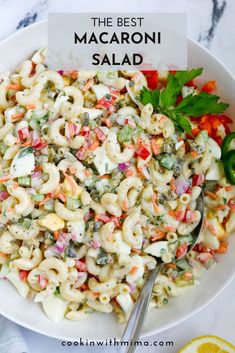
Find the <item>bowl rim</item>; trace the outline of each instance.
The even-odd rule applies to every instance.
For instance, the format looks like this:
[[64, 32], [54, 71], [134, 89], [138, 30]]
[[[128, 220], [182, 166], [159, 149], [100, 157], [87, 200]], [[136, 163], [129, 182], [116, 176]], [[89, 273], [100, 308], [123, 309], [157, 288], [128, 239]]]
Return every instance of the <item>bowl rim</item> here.
[[[142, 333], [140, 337], [141, 339], [146, 338], [165, 331], [179, 325], [180, 324], [197, 314], [204, 309], [218, 297], [231, 283], [235, 277], [235, 270], [234, 273], [227, 279], [222, 287], [210, 298], [204, 303], [187, 314], [172, 323], [166, 324], [157, 329], [152, 329], [145, 333]], [[77, 339], [71, 338], [65, 335], [59, 335], [52, 333], [48, 333], [42, 329], [33, 327], [33, 324], [29, 324], [17, 318], [12, 315], [7, 313], [8, 312], [0, 308], [0, 315], [1, 315], [24, 328], [39, 334], [56, 339], [74, 342]], [[192, 39], [193, 38], [188, 37], [187, 39], [188, 43], [193, 44], [197, 48], [203, 51], [212, 59], [219, 64], [235, 83], [235, 76], [224, 64], [221, 60], [217, 58], [214, 54], [201, 44]], [[43, 25], [47, 25], [48, 21], [49, 20], [45, 19], [36, 22], [17, 31], [11, 34], [0, 41], [0, 46], [10, 40], [19, 36], [20, 36], [34, 27], [39, 27]], [[91, 341], [97, 342], [106, 341], [103, 339], [87, 339], [86, 337], [87, 342]], [[115, 339], [119, 340], [121, 339], [117, 338]]]

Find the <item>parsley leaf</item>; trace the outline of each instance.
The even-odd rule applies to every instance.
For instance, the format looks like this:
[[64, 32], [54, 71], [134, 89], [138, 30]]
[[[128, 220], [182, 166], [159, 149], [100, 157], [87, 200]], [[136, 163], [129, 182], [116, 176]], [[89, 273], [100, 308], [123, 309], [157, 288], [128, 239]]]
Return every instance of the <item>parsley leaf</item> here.
[[196, 68], [198, 69], [193, 69], [189, 71], [179, 71], [174, 74], [169, 74], [166, 89], [161, 92], [160, 99], [160, 105], [162, 108], [166, 108], [171, 106], [176, 103], [177, 96], [181, 91], [184, 85], [188, 82], [201, 75], [203, 70], [202, 68]]
[[146, 105], [149, 103], [150, 103], [154, 106], [153, 107], [155, 110], [159, 108], [159, 105], [160, 91], [156, 89], [151, 91], [152, 90], [149, 90], [145, 87], [144, 86], [140, 94], [140, 100], [142, 104]]
[[118, 131], [117, 136], [118, 140], [120, 143], [127, 142], [131, 141], [132, 136], [134, 131], [134, 129], [128, 125], [124, 125], [122, 129]]
[[177, 71], [174, 76], [176, 77], [179, 84], [182, 87], [187, 83], [197, 77], [201, 75], [203, 71], [203, 68], [197, 68], [189, 71]]
[[185, 132], [189, 134], [191, 134], [191, 131], [192, 127], [190, 123], [190, 122], [187, 117], [182, 114], [175, 114], [174, 110], [167, 112], [168, 117], [173, 121], [176, 128], [180, 131]]
[[162, 108], [166, 108], [173, 105], [176, 102], [177, 96], [181, 89], [181, 87], [178, 83], [178, 81], [174, 75], [170, 74], [168, 76], [168, 81], [165, 90], [161, 91], [160, 98], [160, 105]]
[[185, 131], [186, 133], [191, 134], [191, 131], [192, 127], [189, 121], [185, 116], [178, 114], [177, 117], [177, 125], [178, 129], [182, 131], [183, 132]]
[[33, 148], [31, 147], [26, 147], [28, 148], [23, 148], [20, 152], [18, 158], [20, 158], [24, 157], [24, 156], [34, 152]]
[[218, 96], [204, 92], [193, 95], [191, 94], [186, 97], [175, 107], [176, 100], [182, 89], [185, 84], [201, 74], [203, 70], [202, 68], [198, 68], [187, 71], [177, 71], [174, 75], [169, 73], [166, 87], [160, 90], [156, 89], [152, 91], [144, 87], [143, 88], [140, 94], [140, 102], [145, 105], [151, 103], [155, 111], [167, 115], [174, 123], [175, 127], [179, 130], [190, 134], [191, 129], [191, 125], [188, 117], [198, 117], [207, 114], [218, 114], [222, 113], [230, 106], [226, 103], [218, 102], [219, 98]]
[[181, 103], [175, 108], [175, 112], [177, 113], [181, 113], [186, 114], [193, 117], [197, 117], [206, 114], [218, 114], [222, 113], [227, 109], [229, 105], [226, 103], [218, 103], [219, 97], [215, 95], [207, 93], [208, 92], [202, 92], [197, 95], [189, 95], [181, 101]]

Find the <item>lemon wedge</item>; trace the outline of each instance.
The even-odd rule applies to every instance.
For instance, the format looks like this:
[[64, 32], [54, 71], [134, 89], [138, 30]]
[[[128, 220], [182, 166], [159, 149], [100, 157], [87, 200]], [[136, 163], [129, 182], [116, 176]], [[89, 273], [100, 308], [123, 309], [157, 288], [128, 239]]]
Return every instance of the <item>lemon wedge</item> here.
[[178, 351], [178, 353], [235, 353], [235, 346], [223, 339], [219, 337], [215, 336], [202, 336], [192, 340]]

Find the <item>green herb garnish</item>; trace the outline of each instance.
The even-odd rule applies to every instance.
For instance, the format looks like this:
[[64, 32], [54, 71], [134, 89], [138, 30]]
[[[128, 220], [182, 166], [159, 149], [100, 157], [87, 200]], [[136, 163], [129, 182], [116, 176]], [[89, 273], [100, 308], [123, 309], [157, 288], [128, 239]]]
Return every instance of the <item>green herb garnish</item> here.
[[162, 153], [157, 156], [157, 160], [159, 161], [160, 166], [161, 166], [167, 169], [168, 170], [172, 170], [173, 167], [175, 163], [175, 156], [171, 154], [163, 153]]
[[215, 95], [207, 93], [208, 92], [202, 92], [197, 95], [193, 95], [191, 94], [184, 98], [175, 109], [175, 112], [178, 113], [186, 114], [193, 117], [198, 117], [202, 115], [209, 114], [218, 114], [222, 113], [227, 109], [229, 105], [226, 103], [218, 103], [219, 97]]
[[60, 295], [60, 291], [59, 287], [56, 287], [55, 291], [52, 293], [56, 296], [59, 296]]
[[131, 126], [127, 125], [124, 125], [122, 129], [118, 131], [117, 136], [117, 138], [120, 143], [127, 142], [131, 141], [131, 138], [133, 134], [134, 130]]
[[144, 87], [143, 88], [140, 94], [140, 102], [145, 105], [149, 103], [153, 105], [154, 110], [167, 116], [173, 121], [176, 128], [180, 131], [190, 133], [191, 129], [191, 125], [188, 117], [198, 117], [205, 114], [218, 114], [222, 113], [230, 106], [226, 103], [218, 102], [219, 98], [218, 96], [204, 92], [197, 94], [191, 94], [186, 97], [176, 106], [177, 99], [185, 84], [202, 74], [203, 68], [199, 68], [186, 71], [179, 71], [174, 74], [169, 74], [167, 84], [165, 88], [161, 90], [156, 89], [151, 91]]
[[109, 260], [109, 257], [106, 251], [102, 248], [101, 247], [98, 255], [96, 259], [96, 263], [99, 265], [104, 265], [108, 264]]
[[29, 154], [33, 153], [33, 148], [32, 147], [29, 147], [22, 149], [20, 153], [19, 154], [18, 158], [21, 158]]

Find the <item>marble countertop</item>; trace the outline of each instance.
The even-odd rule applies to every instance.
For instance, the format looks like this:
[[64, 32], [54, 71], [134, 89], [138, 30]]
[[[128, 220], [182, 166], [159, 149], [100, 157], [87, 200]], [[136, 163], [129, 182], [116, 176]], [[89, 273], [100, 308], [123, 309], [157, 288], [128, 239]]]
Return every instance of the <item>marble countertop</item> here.
[[[46, 18], [48, 12], [115, 12], [151, 12], [155, 11], [160, 12], [187, 12], [188, 16], [188, 35], [195, 40], [199, 42], [213, 52], [235, 76], [235, 37], [234, 24], [235, 0], [166, 0], [162, 1], [158, 0], [147, 0], [137, 3], [137, 0], [121, 0], [114, 2], [106, 0], [53, 0], [49, 1], [45, 0], [0, 0], [0, 41], [12, 33], [39, 20]], [[175, 352], [186, 342], [194, 337], [208, 334], [212, 334], [221, 336], [235, 344], [235, 322], [234, 318], [235, 312], [235, 303], [234, 299], [235, 287], [235, 281], [233, 281], [227, 289], [212, 303], [205, 309], [187, 321], [173, 328], [162, 333], [149, 338], [150, 345], [155, 340], [159, 342], [166, 340], [172, 340], [174, 343], [174, 347], [149, 347], [137, 349], [137, 352], [147, 352], [171, 353]], [[43, 347], [44, 352], [71, 353], [78, 352], [115, 352], [109, 347], [104, 348], [92, 347], [63, 347], [60, 341], [42, 336], [25, 329], [21, 328], [23, 334], [32, 353], [41, 353]]]

